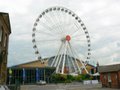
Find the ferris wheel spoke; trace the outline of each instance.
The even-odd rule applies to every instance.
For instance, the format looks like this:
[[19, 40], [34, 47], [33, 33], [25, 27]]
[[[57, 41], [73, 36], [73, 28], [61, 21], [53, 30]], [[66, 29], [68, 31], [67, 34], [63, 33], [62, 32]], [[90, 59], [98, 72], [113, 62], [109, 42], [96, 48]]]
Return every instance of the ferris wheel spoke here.
[[[52, 18], [52, 23], [53, 21], [55, 26], [57, 24], [55, 22], [59, 23], [57, 21], [55, 17], [57, 17], [53, 15], [55, 14], [50, 15], [52, 14], [49, 15], [52, 17], [54, 17], [54, 22]], [[57, 27], [58, 30], [61, 31], [62, 31], [60, 25], [58, 24]], [[59, 15], [58, 14], [58, 16], [59, 16]], [[56, 30], [56, 29], [55, 28], [55, 30]]]
[[79, 33], [77, 32], [83, 29], [80, 27], [75, 23], [74, 23], [77, 29], [74, 33], [73, 32], [71, 36], [73, 37], [75, 34]]
[[[81, 44], [79, 45], [84, 46], [86, 45], [85, 49], [87, 47], [86, 43], [87, 45], [86, 40], [81, 40], [75, 39], [70, 41], [76, 44]], [[85, 45], [83, 45], [83, 44], [84, 44]]]
[[38, 22], [40, 23], [42, 27], [46, 29], [46, 31], [56, 34], [57, 33], [51, 32], [55, 29], [52, 27], [52, 28], [43, 22]]
[[37, 29], [36, 33], [42, 33], [44, 35], [48, 35], [52, 37], [56, 35], [55, 34], [42, 31], [38, 30]]
[[86, 40], [74, 39], [71, 40], [74, 41], [82, 41], [79, 43], [83, 42], [86, 42]]
[[[46, 21], [47, 23], [48, 21], [49, 26], [51, 26], [55, 25], [54, 24], [52, 20], [52, 18], [47, 15], [45, 15], [44, 18]], [[51, 27], [51, 28], [52, 28], [53, 27]]]
[[[61, 28], [58, 20], [56, 17], [55, 12], [52, 14], [52, 17], [54, 17], [54, 22], [57, 22], [58, 23], [57, 28], [60, 33], [62, 30], [62, 26]], [[56, 24], [55, 23], [55, 25], [56, 25]]]
[[55, 18], [58, 20], [58, 26], [62, 33], [63, 29], [64, 28], [60, 27], [61, 25], [60, 17], [58, 13], [57, 11], [56, 13], [58, 17]]
[[37, 40], [37, 42], [49, 42], [60, 41], [60, 39], [51, 39], [47, 40]]
[[[70, 23], [68, 23], [68, 29], [66, 30], [77, 30], [75, 29], [74, 28], [74, 24]], [[69, 35], [72, 35], [73, 31], [72, 33]], [[71, 24], [72, 24], [72, 25], [71, 26]]]
[[[64, 11], [62, 14], [61, 12], [59, 16], [61, 17], [60, 21], [62, 25], [63, 22], [62, 33], [63, 33], [66, 32], [64, 31], [67, 26], [68, 28], [67, 24], [69, 24], [65, 22], [66, 18], [65, 17], [66, 15]], [[64, 12], [64, 16], [63, 14]], [[69, 23], [70, 23], [70, 22], [69, 21]]]
[[47, 37], [44, 36], [41, 38], [41, 36], [36, 36], [36, 38], [40, 38], [42, 39], [36, 40], [38, 42], [51, 42], [49, 41], [53, 42], [51, 41], [55, 42], [53, 41], [57, 42], [56, 41], [60, 42], [60, 39], [59, 38], [55, 38], [43, 39]]
[[77, 36], [72, 38], [73, 39], [78, 39], [82, 40], [86, 40], [88, 39], [84, 36], [78, 36], [80, 37]]
[[58, 20], [59, 26], [61, 30], [61, 33], [60, 34], [64, 35], [64, 34], [65, 30], [64, 32], [66, 26], [65, 25], [67, 24], [63, 23], [61, 15], [61, 12], [60, 15], [57, 13], [59, 17], [57, 18]]
[[68, 21], [68, 17], [69, 17], [67, 13], [65, 13], [65, 22], [63, 23], [68, 24], [69, 22]]
[[86, 49], [87, 51], [87, 43], [86, 45], [82, 45], [80, 42], [79, 46], [77, 45], [79, 44], [77, 44], [72, 41], [70, 43], [76, 47], [76, 46], [83, 48], [81, 49]]
[[[79, 34], [71, 36], [73, 38], [82, 37], [86, 35], [84, 34], [80, 34], [78, 35]], [[78, 32], [76, 33], [79, 33], [79, 29]]]
[[[42, 49], [44, 48], [47, 47], [47, 49], [49, 50], [49, 48], [48, 47], [53, 47], [53, 49], [57, 47], [53, 47], [54, 46], [56, 45], [56, 46], [59, 46], [59, 44], [56, 44], [56, 43], [59, 43], [57, 41], [53, 43], [53, 42], [38, 42], [36, 44], [39, 47], [39, 49]], [[40, 44], [38, 45], [38, 44]], [[49, 43], [49, 44], [48, 44]], [[51, 49], [51, 48], [50, 49]]]

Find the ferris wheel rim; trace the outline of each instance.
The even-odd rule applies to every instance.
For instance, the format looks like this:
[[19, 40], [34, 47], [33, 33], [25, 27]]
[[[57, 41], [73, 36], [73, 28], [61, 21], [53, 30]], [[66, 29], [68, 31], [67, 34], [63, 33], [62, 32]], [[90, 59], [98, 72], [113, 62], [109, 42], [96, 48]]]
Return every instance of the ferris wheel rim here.
[[[45, 11], [47, 13], [49, 12], [49, 9], [51, 11], [53, 10], [53, 11], [57, 9], [61, 10], [61, 11], [69, 12], [69, 14], [71, 14], [73, 17], [75, 17], [76, 20], [78, 20], [79, 23], [81, 23], [81, 26], [83, 28], [83, 30], [86, 30], [85, 33], [87, 33], [88, 34], [87, 37], [88, 39], [87, 40], [88, 40], [89, 44], [88, 44], [88, 47], [90, 47], [90, 37], [86, 27], [80, 18], [81, 18], [76, 15], [74, 12], [67, 8], [64, 7], [61, 7], [61, 6], [54, 6], [54, 7], [51, 7], [46, 9], [42, 12], [42, 14], [39, 15], [39, 17], [36, 19], [35, 23], [34, 23], [33, 32], [35, 30], [35, 27], [37, 25], [38, 20], [41, 17], [41, 15], [45, 15]], [[33, 42], [33, 44], [35, 44], [35, 39], [33, 38], [32, 42]], [[34, 37], [34, 33], [32, 34], [32, 37]], [[35, 49], [36, 45], [33, 46]], [[90, 48], [87, 50], [90, 51]], [[39, 53], [36, 51], [36, 54]], [[38, 50], [37, 48], [36, 48]], [[82, 22], [82, 23], [81, 22]], [[84, 27], [83, 26], [84, 26]]]
[[[90, 54], [91, 48], [90, 49], [91, 45], [90, 41], [91, 43], [90, 38], [90, 37], [87, 29], [85, 25], [79, 16], [78, 16], [72, 11], [64, 7], [54, 6], [56, 7], [51, 7], [46, 9], [39, 15], [34, 24], [32, 36], [33, 47], [35, 50], [35, 54], [38, 54], [36, 55], [40, 57], [37, 58], [41, 60], [41, 55], [38, 49], [36, 42], [35, 35], [36, 27], [40, 19], [46, 14], [50, 12], [58, 10], [59, 11], [61, 11], [67, 13], [73, 17], [80, 25], [82, 29], [83, 30], [85, 35], [86, 35], [87, 45], [88, 45], [88, 49], [87, 52], [88, 50], [88, 55], [87, 59], [90, 59], [90, 56], [91, 52]], [[66, 39], [68, 42], [71, 38], [69, 35], [66, 35]]]

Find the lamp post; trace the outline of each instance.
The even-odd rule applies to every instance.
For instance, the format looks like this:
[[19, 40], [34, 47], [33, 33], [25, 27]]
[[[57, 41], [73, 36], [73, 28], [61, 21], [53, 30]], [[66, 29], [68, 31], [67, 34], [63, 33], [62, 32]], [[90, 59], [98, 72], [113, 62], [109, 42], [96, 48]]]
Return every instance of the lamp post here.
[[9, 68], [9, 86], [11, 84], [12, 72], [11, 68], [10, 70]]

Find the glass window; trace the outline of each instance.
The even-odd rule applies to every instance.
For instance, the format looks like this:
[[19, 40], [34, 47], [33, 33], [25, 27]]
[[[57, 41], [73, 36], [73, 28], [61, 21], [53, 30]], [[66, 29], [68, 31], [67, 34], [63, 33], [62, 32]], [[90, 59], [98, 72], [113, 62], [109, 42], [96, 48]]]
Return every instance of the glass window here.
[[108, 82], [111, 82], [111, 76], [109, 72], [108, 75]]
[[7, 35], [5, 35], [4, 42], [4, 48], [6, 46], [7, 40]]
[[2, 40], [2, 28], [0, 26], [0, 43]]
[[1, 55], [1, 51], [2, 51], [0, 47], [0, 53]]

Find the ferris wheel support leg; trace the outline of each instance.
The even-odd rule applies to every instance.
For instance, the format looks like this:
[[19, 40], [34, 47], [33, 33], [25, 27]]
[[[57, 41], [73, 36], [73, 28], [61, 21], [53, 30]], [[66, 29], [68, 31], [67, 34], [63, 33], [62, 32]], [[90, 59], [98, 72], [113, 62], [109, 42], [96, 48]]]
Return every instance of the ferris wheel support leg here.
[[[78, 59], [81, 63], [87, 74], [89, 74], [85, 66], [81, 60], [79, 56], [78, 55]], [[73, 47], [75, 54], [76, 52], [76, 51]], [[72, 47], [71, 44], [70, 46]]]
[[67, 45], [66, 56], [67, 54], [66, 58], [68, 63], [69, 75], [72, 71], [72, 68], [70, 63], [70, 59], [68, 55], [69, 55], [69, 47]]
[[81, 70], [80, 67], [77, 62], [77, 59], [75, 59], [75, 62], [78, 68], [79, 72], [78, 74], [81, 74]]
[[[73, 60], [72, 57], [70, 57], [70, 61], [73, 67], [75, 72], [77, 72], [77, 69]], [[74, 55], [72, 53], [71, 49], [68, 43], [68, 48], [69, 48], [72, 55], [73, 57]]]
[[58, 53], [58, 57], [57, 55], [55, 62], [54, 67], [56, 67], [59, 61], [60, 55]]
[[63, 50], [63, 53], [62, 51], [60, 56], [59, 54], [60, 57], [58, 59], [58, 64], [56, 66], [56, 73], [62, 73], [58, 71], [60, 68], [60, 63], [61, 63], [64, 52], [65, 48], [64, 50], [65, 46], [65, 44], [61, 45], [63, 46], [63, 49], [61, 47], [62, 50], [61, 51]]
[[[75, 72], [77, 72], [77, 66], [76, 68], [75, 61], [71, 59], [70, 59], [74, 68]], [[72, 54], [74, 58], [75, 56], [69, 44], [70, 51], [71, 49], [71, 54]]]
[[62, 42], [60, 49], [59, 47], [59, 51], [57, 55], [59, 57], [56, 57], [56, 61], [55, 62], [54, 67], [56, 67], [59, 61], [60, 55], [60, 51], [62, 50], [63, 44]]
[[77, 69], [73, 60], [70, 59], [74, 68], [75, 72], [77, 72]]
[[52, 66], [50, 67], [55, 66], [56, 60], [58, 56], [63, 45], [63, 44], [62, 42], [56, 56], [55, 57], [51, 65]]
[[83, 67], [87, 74], [89, 74], [89, 73], [86, 68], [84, 64], [82, 62]]
[[[76, 57], [75, 59], [75, 63], [77, 66], [77, 68], [80, 74], [81, 74], [81, 70], [77, 62]], [[69, 46], [74, 57], [75, 57], [74, 53], [75, 53], [69, 41]]]
[[68, 55], [67, 54], [67, 59], [68, 63], [69, 73], [73, 72], [72, 71], [71, 65], [69, 59]]
[[[62, 59], [62, 54], [60, 57], [57, 67], [56, 67], [56, 73], [59, 73], [59, 71], [58, 70], [60, 69], [60, 64]], [[61, 73], [61, 72], [60, 73]]]
[[66, 55], [66, 49], [67, 43], [65, 41], [65, 48], [64, 52], [63, 56], [64, 54], [63, 61], [62, 68], [62, 72], [60, 73], [64, 74], [64, 70], [65, 62], [66, 57], [65, 59]]
[[[75, 71], [76, 72], [77, 72], [77, 68], [75, 64], [73, 58], [72, 60], [72, 56], [70, 59], [71, 63], [72, 64]], [[73, 57], [75, 57], [71, 49], [69, 43], [68, 46]]]

